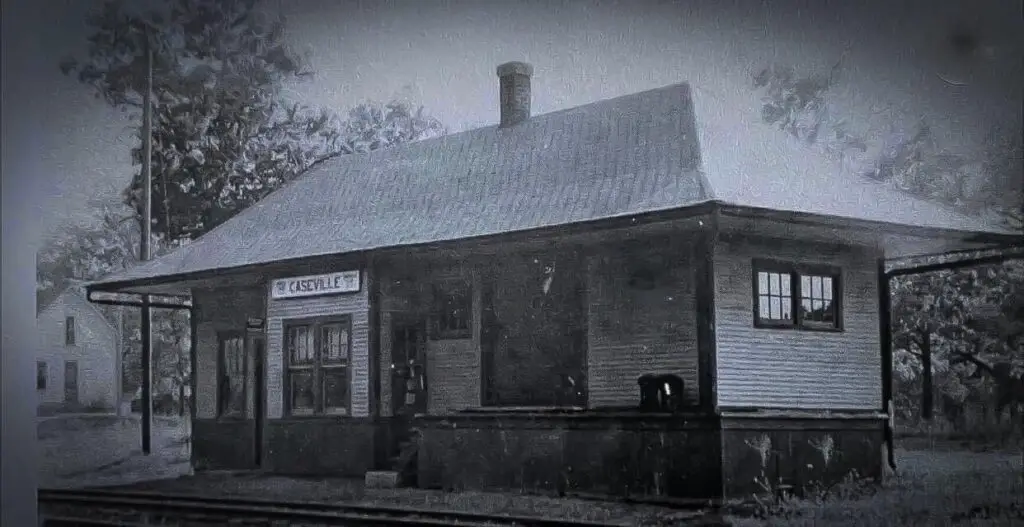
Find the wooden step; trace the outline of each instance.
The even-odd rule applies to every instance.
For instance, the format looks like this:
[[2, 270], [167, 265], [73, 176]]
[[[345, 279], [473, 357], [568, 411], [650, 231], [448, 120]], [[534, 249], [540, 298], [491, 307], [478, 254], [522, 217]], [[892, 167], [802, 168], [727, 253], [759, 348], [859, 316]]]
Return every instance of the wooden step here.
[[368, 471], [365, 475], [365, 479], [364, 484], [366, 489], [387, 489], [398, 488], [400, 481], [400, 474], [396, 471]]

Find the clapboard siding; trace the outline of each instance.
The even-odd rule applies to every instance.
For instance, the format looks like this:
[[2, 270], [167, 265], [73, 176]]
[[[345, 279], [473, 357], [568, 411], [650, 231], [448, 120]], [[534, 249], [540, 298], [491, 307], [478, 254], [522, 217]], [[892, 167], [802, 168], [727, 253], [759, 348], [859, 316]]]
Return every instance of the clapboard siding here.
[[307, 298], [273, 300], [269, 298], [270, 292], [269, 286], [264, 292], [268, 299], [267, 318], [267, 412], [269, 419], [280, 418], [284, 415], [284, 362], [283, 347], [284, 341], [283, 326], [289, 319], [304, 319], [323, 316], [346, 315], [351, 316], [351, 344], [349, 361], [350, 379], [351, 416], [364, 417], [369, 415], [369, 307], [365, 273], [362, 278], [360, 291], [355, 293], [329, 295]]
[[[747, 407], [813, 409], [878, 409], [881, 405], [880, 346], [877, 303], [876, 254], [872, 248], [764, 242], [743, 237], [719, 242], [715, 258], [718, 403], [720, 407]], [[786, 329], [755, 328], [753, 324], [752, 263], [753, 258], [767, 258], [804, 263], [833, 265], [841, 268], [843, 332], [821, 332]]]
[[[217, 418], [217, 388], [218, 350], [217, 333], [224, 331], [245, 331], [248, 318], [264, 318], [266, 291], [260, 287], [234, 289], [201, 289], [193, 290], [193, 301], [198, 310], [196, 352], [196, 396], [197, 418]], [[249, 393], [255, 393], [255, 388], [250, 382]], [[252, 412], [251, 397], [248, 413]], [[253, 365], [250, 361], [250, 372]]]
[[[118, 359], [118, 331], [94, 305], [90, 305], [84, 294], [69, 288], [60, 295], [37, 316], [38, 347], [36, 360], [46, 363], [46, 388], [36, 392], [40, 405], [61, 405], [65, 403], [96, 406], [104, 408], [114, 408], [119, 398]], [[77, 361], [78, 373], [77, 383], [78, 401], [65, 401], [65, 361]], [[75, 317], [75, 345], [66, 346], [65, 322], [68, 316]]]
[[[679, 240], [647, 240], [639, 244], [597, 249], [588, 257], [588, 387], [590, 407], [635, 405], [639, 400], [638, 376], [647, 373], [673, 373], [681, 376], [686, 384], [686, 397], [689, 402], [696, 402], [698, 397], [698, 359], [696, 333], [695, 303], [691, 249]], [[638, 264], [658, 269], [653, 290], [641, 290], [629, 286], [630, 276]]]

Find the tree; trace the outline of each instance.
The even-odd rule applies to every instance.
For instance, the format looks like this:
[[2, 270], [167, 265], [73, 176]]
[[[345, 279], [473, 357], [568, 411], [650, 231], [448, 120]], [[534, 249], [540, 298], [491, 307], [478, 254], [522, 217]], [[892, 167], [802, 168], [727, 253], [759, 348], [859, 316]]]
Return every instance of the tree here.
[[[357, 118], [346, 125], [329, 112], [286, 101], [282, 88], [286, 82], [312, 75], [305, 60], [284, 42], [284, 19], [269, 12], [257, 0], [174, 0], [166, 10], [137, 11], [133, 2], [110, 0], [88, 18], [92, 33], [83, 58], [64, 60], [61, 69], [91, 87], [113, 107], [136, 112], [141, 108], [146, 76], [144, 49], [148, 41], [154, 51], [153, 204], [153, 232], [169, 240], [197, 238], [327, 157], [352, 152], [371, 132], [379, 135], [369, 149], [417, 139], [439, 127], [436, 121], [410, 109], [409, 104], [363, 105]], [[141, 212], [141, 173], [136, 173], [124, 196], [125, 203]], [[131, 154], [136, 165], [142, 165], [141, 139]]]

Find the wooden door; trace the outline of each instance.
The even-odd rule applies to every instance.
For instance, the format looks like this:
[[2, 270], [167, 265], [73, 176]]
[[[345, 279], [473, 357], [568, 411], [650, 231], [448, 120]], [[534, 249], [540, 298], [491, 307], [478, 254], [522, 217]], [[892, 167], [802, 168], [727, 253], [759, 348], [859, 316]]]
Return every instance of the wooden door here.
[[78, 366], [77, 361], [65, 361], [64, 378], [64, 399], [66, 403], [77, 403], [79, 398], [78, 387]]
[[394, 416], [412, 415], [425, 412], [427, 408], [426, 375], [426, 355], [425, 351], [426, 335], [426, 324], [419, 320], [395, 320], [392, 327], [392, 410]]

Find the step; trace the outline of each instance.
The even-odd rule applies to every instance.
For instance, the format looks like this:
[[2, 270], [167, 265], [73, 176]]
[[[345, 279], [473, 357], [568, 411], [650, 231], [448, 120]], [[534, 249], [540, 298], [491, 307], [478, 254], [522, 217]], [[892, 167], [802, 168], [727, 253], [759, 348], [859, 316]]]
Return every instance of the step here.
[[366, 489], [392, 489], [398, 487], [400, 481], [399, 472], [395, 471], [368, 471], [365, 475], [365, 480], [364, 484]]

